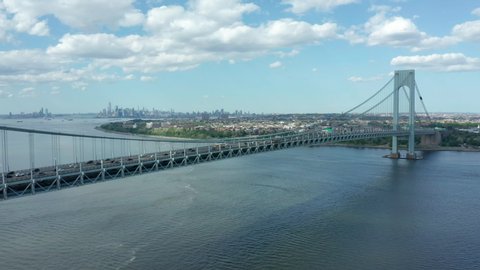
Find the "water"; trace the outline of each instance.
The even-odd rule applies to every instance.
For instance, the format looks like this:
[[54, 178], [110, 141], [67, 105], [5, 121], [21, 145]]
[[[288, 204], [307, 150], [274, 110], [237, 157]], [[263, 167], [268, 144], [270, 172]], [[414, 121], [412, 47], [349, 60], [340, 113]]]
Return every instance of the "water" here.
[[0, 226], [2, 233], [0, 269], [295, 269], [480, 269], [480, 214], [480, 153], [442, 152], [424, 153], [425, 159], [420, 161], [392, 160], [381, 158], [385, 150], [322, 147], [318, 148], [300, 148], [264, 153], [191, 166], [91, 185], [0, 202]]
[[[58, 136], [58, 155], [55, 155], [56, 150], [52, 135], [34, 134], [34, 141], [33, 145], [34, 153], [34, 167], [52, 166], [56, 163], [61, 164], [111, 158], [121, 156], [143, 154], [147, 152], [163, 151], [170, 150], [201, 146], [203, 144], [193, 143], [183, 143], [145, 142], [91, 139], [82, 139], [65, 136]], [[138, 139], [140, 136], [125, 135], [114, 133], [106, 133], [94, 128], [110, 121], [118, 121], [120, 120], [79, 118], [72, 121], [68, 121], [64, 119], [25, 119], [19, 122], [15, 119], [0, 119], [0, 125], [10, 126], [31, 129], [96, 136], [105, 136], [123, 138], [129, 137]], [[11, 171], [30, 168], [29, 145], [29, 137], [28, 133], [9, 131], [7, 135], [8, 145], [8, 168], [4, 171]], [[0, 152], [3, 152], [2, 146], [0, 144]], [[4, 156], [0, 155], [0, 162]]]

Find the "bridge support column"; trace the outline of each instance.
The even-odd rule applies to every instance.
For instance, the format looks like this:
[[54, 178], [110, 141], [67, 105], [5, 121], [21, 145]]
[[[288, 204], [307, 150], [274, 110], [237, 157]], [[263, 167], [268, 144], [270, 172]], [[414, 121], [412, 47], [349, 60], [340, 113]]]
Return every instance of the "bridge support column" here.
[[8, 152], [8, 135], [7, 130], [2, 130], [2, 132], [0, 134], [1, 140], [2, 158], [2, 172], [7, 172], [9, 171]]
[[138, 157], [138, 163], [139, 173], [142, 174], [143, 172], [143, 164], [141, 160], [141, 156], [139, 154]]
[[196, 148], [196, 163], [200, 163], [201, 155], [200, 157], [198, 146]]
[[34, 195], [36, 193], [35, 186], [36, 182], [34, 178], [32, 176], [31, 181], [31, 193]]
[[159, 165], [158, 167], [159, 161], [157, 157], [157, 153], [154, 154], [155, 160], [154, 168], [156, 172], [157, 171], [159, 170]]
[[[392, 122], [393, 128], [393, 132], [396, 133], [399, 131], [399, 103], [400, 89], [406, 86], [409, 88], [409, 93], [405, 93], [408, 97], [409, 102], [408, 143], [408, 150], [406, 158], [409, 159], [416, 159], [415, 150], [415, 93], [416, 89], [415, 76], [415, 70], [399, 70], [395, 72], [394, 82], [393, 105], [393, 117]], [[396, 159], [400, 158], [400, 154], [398, 150], [398, 138], [396, 134], [392, 136], [392, 149], [389, 158]]]
[[407, 159], [412, 159], [412, 160], [416, 159], [415, 148], [415, 94], [416, 88], [415, 79], [415, 75], [414, 71], [410, 71], [409, 82], [408, 87], [409, 85], [410, 90], [409, 97], [410, 102], [409, 111], [409, 129], [408, 148]]
[[59, 170], [56, 158], [54, 161], [55, 165], [56, 179], [56, 185], [58, 190], [62, 189], [61, 188], [61, 176], [59, 174]]
[[60, 190], [61, 188], [61, 179], [60, 175], [57, 174], [56, 185], [57, 185], [57, 189]]
[[2, 188], [3, 198], [4, 200], [7, 199], [7, 186], [5, 180], [5, 175], [3, 169], [2, 172], [2, 186], [3, 190]]
[[[395, 81], [394, 85], [393, 102], [393, 120], [392, 118], [393, 131], [396, 132], [398, 131], [399, 123], [399, 91], [401, 86], [400, 85], [400, 74], [397, 72], [395, 72]], [[392, 147], [391, 151], [390, 158], [395, 159], [396, 159], [400, 158], [400, 154], [398, 150], [398, 138], [395, 134], [392, 137]]]
[[121, 170], [121, 176], [122, 178], [125, 177], [125, 166], [123, 161], [123, 157], [120, 158]]
[[421, 138], [421, 146], [434, 147], [440, 145], [442, 141], [441, 134], [440, 132], [436, 131], [435, 134], [431, 135], [422, 135]]
[[104, 162], [105, 161], [101, 160], [101, 180], [104, 181], [105, 179], [105, 173]]
[[80, 181], [81, 185], [84, 185], [84, 174], [82, 166], [82, 163], [79, 163], [79, 169], [80, 177]]

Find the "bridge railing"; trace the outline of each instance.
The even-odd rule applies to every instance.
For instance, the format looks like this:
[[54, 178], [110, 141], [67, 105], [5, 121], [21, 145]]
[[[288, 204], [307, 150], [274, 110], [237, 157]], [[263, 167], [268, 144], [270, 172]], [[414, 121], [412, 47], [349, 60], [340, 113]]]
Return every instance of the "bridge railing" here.
[[[132, 162], [147, 153], [156, 153], [170, 157], [172, 154], [179, 155], [200, 147], [224, 145], [234, 149], [246, 144], [281, 142], [287, 142], [320, 138], [332, 138], [336, 136], [362, 134], [383, 134], [387, 136], [395, 135], [404, 136], [409, 130], [401, 129], [396, 132], [384, 127], [335, 127], [331, 129], [318, 128], [304, 131], [291, 131], [255, 136], [241, 137], [218, 140], [188, 140], [189, 143], [177, 143], [177, 148], [168, 145], [160, 145], [164, 140], [153, 138], [133, 138], [111, 137], [93, 136], [53, 132], [7, 127], [0, 127], [5, 132], [16, 133], [13, 138], [18, 139], [23, 136], [24, 143], [19, 142], [11, 148], [10, 155], [19, 160], [23, 161], [24, 166], [8, 167], [4, 161], [0, 170], [7, 174], [13, 170], [28, 171], [24, 168], [32, 169], [39, 167], [65, 165], [71, 165], [68, 171], [76, 169], [72, 164], [85, 163], [97, 163], [102, 160], [115, 159], [121, 157], [125, 163]], [[51, 163], [45, 162], [35, 162], [35, 147], [30, 145], [33, 141], [33, 134], [40, 136], [51, 136], [51, 150], [52, 158]], [[416, 134], [433, 134], [433, 130], [418, 129]], [[66, 145], [69, 156], [60, 155], [59, 149]], [[133, 142], [138, 142], [137, 149], [133, 152], [128, 149]], [[34, 143], [39, 147], [45, 151], [45, 139], [43, 143]], [[6, 154], [5, 147], [3, 147], [3, 161], [9, 158]], [[153, 143], [146, 147], [145, 143]], [[23, 151], [23, 153], [15, 153], [15, 151]], [[16, 134], [24, 134], [21, 136]]]

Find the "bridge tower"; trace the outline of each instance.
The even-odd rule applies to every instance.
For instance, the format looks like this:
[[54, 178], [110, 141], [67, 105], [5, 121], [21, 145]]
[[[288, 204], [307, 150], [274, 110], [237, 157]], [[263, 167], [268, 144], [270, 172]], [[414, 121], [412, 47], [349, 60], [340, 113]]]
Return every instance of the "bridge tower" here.
[[[416, 159], [415, 150], [415, 93], [416, 89], [415, 74], [415, 70], [396, 70], [394, 76], [394, 82], [393, 105], [393, 131], [399, 131], [400, 127], [399, 126], [399, 106], [400, 90], [404, 87], [408, 87], [408, 92], [407, 96], [409, 101], [409, 105], [408, 138], [408, 150], [406, 158], [409, 159]], [[390, 157], [396, 159], [401, 157], [398, 150], [398, 138], [395, 134], [392, 138], [392, 149]]]

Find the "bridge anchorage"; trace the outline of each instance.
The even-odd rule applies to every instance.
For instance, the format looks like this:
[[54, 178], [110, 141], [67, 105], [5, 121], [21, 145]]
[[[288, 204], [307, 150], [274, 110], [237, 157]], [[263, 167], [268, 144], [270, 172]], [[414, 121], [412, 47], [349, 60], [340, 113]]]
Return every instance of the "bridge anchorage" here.
[[[435, 139], [435, 130], [423, 128], [420, 120], [429, 118], [415, 80], [414, 70], [399, 71], [379, 90], [365, 101], [341, 115], [342, 119], [333, 120], [331, 128], [326, 129], [320, 126], [313, 127], [300, 131], [291, 131], [265, 135], [223, 139], [197, 140], [170, 140], [147, 137], [99, 136], [29, 129], [9, 126], [0, 126], [0, 199], [23, 196], [111, 180], [177, 167], [194, 165], [200, 163], [270, 151], [290, 148], [341, 142], [392, 137], [392, 149], [389, 158], [400, 158], [399, 145], [399, 138], [408, 138], [408, 151], [405, 158], [416, 159], [415, 148], [415, 135], [424, 136], [422, 142], [432, 143]], [[424, 115], [416, 114], [415, 109], [416, 92], [425, 111]], [[392, 92], [388, 87], [393, 81], [394, 85]]]

